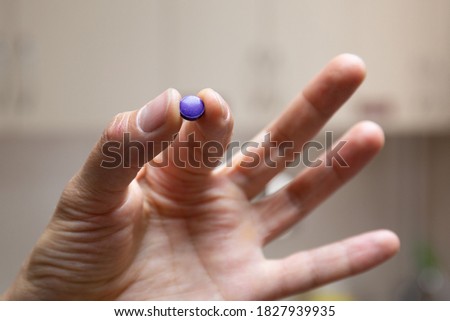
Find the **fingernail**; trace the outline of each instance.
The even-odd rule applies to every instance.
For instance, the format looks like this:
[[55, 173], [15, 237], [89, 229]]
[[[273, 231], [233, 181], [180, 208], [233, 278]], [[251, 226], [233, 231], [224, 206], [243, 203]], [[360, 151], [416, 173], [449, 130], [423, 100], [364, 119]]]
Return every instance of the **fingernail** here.
[[165, 121], [168, 107], [170, 102], [170, 94], [168, 90], [167, 90], [161, 94], [141, 108], [138, 114], [138, 125], [142, 131], [147, 132], [151, 132], [157, 129], [163, 125]]
[[228, 118], [230, 113], [229, 110], [229, 109], [225, 101], [222, 97], [221, 95], [216, 92], [215, 91], [216, 98], [220, 105], [222, 110], [222, 117], [223, 119], [227, 119]]

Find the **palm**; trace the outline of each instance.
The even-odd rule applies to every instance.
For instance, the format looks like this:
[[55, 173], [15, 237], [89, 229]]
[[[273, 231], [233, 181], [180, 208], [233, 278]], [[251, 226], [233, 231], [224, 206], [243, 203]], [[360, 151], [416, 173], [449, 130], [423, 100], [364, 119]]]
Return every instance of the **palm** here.
[[[144, 236], [142, 240], [137, 240], [139, 249], [134, 260], [130, 265], [129, 271], [133, 274], [138, 273], [140, 277], [121, 294], [122, 299], [229, 299], [249, 299], [258, 294], [256, 284], [264, 278], [262, 267], [264, 260], [261, 250], [261, 245], [252, 218], [254, 209], [243, 193], [227, 179], [212, 175], [201, 182], [202, 187], [195, 188], [195, 193], [188, 193], [192, 188], [183, 188], [183, 192], [176, 190], [165, 193], [151, 185], [162, 186], [161, 182], [149, 182], [144, 176], [139, 181], [139, 185], [144, 187], [136, 193], [143, 193], [142, 198], [144, 203], [142, 212], [138, 213], [142, 218], [139, 224], [145, 226]], [[228, 195], [220, 195], [223, 190], [229, 190]], [[257, 275], [258, 279], [251, 279]], [[167, 179], [163, 176], [159, 179]]]
[[[349, 166], [334, 163], [305, 169], [284, 188], [276, 193], [254, 201], [268, 181], [284, 168], [285, 162], [309, 140], [354, 91], [363, 79], [364, 70], [360, 60], [344, 54], [332, 61], [290, 105], [284, 113], [254, 139], [258, 143], [267, 132], [278, 145], [285, 141], [293, 141], [293, 149], [275, 158], [275, 168], [260, 162], [251, 167], [243, 166], [247, 155], [237, 153], [230, 166], [219, 168], [207, 165], [203, 151], [199, 153], [192, 142], [185, 144], [190, 134], [196, 134], [200, 146], [214, 141], [225, 147], [231, 136], [233, 124], [229, 109], [223, 99], [211, 90], [204, 90], [199, 95], [205, 103], [207, 112], [199, 121], [181, 123], [178, 111], [179, 93], [169, 90], [138, 111], [119, 114], [106, 131], [78, 175], [74, 177], [64, 191], [52, 220], [17, 280], [6, 294], [6, 298], [21, 299], [214, 299], [276, 299], [367, 270], [393, 255], [398, 250], [398, 240], [391, 232], [383, 231], [369, 233], [277, 260], [266, 260], [262, 248], [301, 219], [362, 168], [376, 154], [383, 144], [383, 136], [380, 128], [371, 123], [362, 123], [352, 128], [342, 139], [345, 143], [340, 153]], [[131, 152], [128, 166], [104, 167], [106, 144], [120, 139], [126, 131], [137, 142], [152, 142], [154, 148], [146, 148], [148, 163], [141, 169], [141, 159]], [[179, 160], [186, 161], [193, 155], [203, 160], [199, 165], [178, 166]], [[179, 134], [167, 149], [157, 144], [172, 138], [175, 133]], [[254, 152], [264, 160], [264, 149], [259, 144]], [[159, 158], [168, 160], [167, 166], [154, 166]], [[122, 149], [121, 159], [126, 159]]]

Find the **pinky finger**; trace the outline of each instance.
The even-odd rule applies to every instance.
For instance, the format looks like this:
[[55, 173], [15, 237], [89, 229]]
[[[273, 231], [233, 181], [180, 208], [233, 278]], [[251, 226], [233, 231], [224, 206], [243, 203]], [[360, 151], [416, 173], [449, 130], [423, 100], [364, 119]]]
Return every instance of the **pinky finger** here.
[[364, 272], [382, 263], [391, 257], [398, 251], [400, 244], [398, 237], [392, 232], [385, 230], [379, 230], [360, 235], [315, 249], [298, 253], [280, 260], [269, 261], [270, 284], [267, 288], [267, 299], [276, 299], [306, 291], [331, 282]]

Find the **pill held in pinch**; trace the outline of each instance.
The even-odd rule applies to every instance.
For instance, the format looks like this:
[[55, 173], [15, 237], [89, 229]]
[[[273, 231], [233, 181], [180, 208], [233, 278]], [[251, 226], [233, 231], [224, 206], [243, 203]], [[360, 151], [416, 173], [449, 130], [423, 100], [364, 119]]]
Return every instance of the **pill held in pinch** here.
[[181, 99], [180, 104], [180, 113], [181, 117], [189, 121], [194, 121], [202, 117], [205, 111], [205, 107], [203, 102], [200, 98], [196, 96], [190, 95], [191, 96], [186, 96]]

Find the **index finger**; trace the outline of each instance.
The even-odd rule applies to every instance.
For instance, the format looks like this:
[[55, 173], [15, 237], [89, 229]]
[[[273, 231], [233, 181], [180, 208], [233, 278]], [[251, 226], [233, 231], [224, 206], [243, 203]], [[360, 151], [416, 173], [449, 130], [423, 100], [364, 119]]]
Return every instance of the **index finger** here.
[[[258, 155], [260, 161], [251, 167], [242, 166], [243, 162], [248, 162], [248, 157], [240, 153], [233, 158], [232, 167], [225, 170], [231, 179], [244, 190], [247, 196], [251, 198], [258, 194], [265, 185], [277, 174], [284, 169], [287, 160], [292, 160], [294, 153], [299, 151], [306, 142], [316, 135], [319, 130], [349, 97], [354, 93], [365, 77], [365, 65], [359, 57], [348, 54], [343, 54], [333, 59], [306, 87], [288, 106], [284, 112], [253, 139], [257, 144], [256, 150], [252, 150], [253, 155]], [[270, 134], [270, 146], [280, 146], [285, 142], [291, 142], [292, 148], [285, 149], [282, 155], [270, 155], [272, 166], [267, 166], [265, 161], [269, 155], [265, 155], [268, 148], [264, 147], [266, 134]]]

